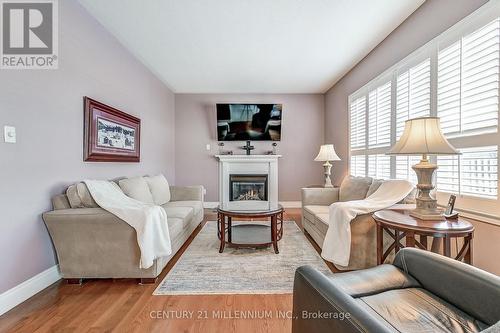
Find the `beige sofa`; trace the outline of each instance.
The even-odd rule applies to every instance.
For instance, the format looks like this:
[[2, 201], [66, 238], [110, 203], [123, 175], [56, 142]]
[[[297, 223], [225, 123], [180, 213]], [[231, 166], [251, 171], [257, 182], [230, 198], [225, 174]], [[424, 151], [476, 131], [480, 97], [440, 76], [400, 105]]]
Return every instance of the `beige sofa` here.
[[78, 283], [85, 278], [140, 278], [142, 282], [153, 282], [173, 256], [202, 221], [204, 216], [203, 203], [203, 186], [177, 187], [171, 186], [170, 190], [171, 200], [162, 206], [166, 210], [168, 218], [168, 226], [172, 244], [172, 255], [155, 260], [153, 266], [147, 269], [139, 269], [140, 251], [136, 238], [136, 232], [131, 226], [114, 215], [100, 208], [71, 208], [70, 203], [66, 194], [56, 196], [52, 199], [53, 211], [43, 213], [43, 219], [46, 224], [56, 250], [62, 277], [73, 283]]
[[[375, 192], [383, 181], [381, 180], [375, 180], [369, 177], [355, 177], [347, 176], [342, 183], [340, 187], [332, 188], [302, 188], [302, 221], [304, 229], [321, 248], [328, 228], [329, 214], [329, 207], [332, 203], [363, 199]], [[376, 226], [375, 222], [370, 214], [365, 214], [356, 217], [351, 223], [351, 255], [348, 267], [335, 265], [339, 270], [356, 270], [376, 266]], [[384, 235], [385, 249], [390, 243], [390, 239], [388, 235]], [[410, 202], [415, 193], [411, 193], [403, 202], [406, 203]], [[393, 256], [387, 259], [392, 262]]]

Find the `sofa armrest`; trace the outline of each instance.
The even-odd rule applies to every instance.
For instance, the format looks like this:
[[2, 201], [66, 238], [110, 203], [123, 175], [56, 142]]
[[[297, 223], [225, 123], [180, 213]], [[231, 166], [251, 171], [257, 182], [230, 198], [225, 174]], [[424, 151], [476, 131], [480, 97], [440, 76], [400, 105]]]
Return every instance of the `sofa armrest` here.
[[398, 252], [393, 264], [413, 277], [427, 290], [438, 296], [476, 318], [491, 326], [500, 320], [500, 307], [498, 306], [500, 298], [500, 277], [494, 275], [469, 265], [447, 257], [434, 253], [412, 248], [406, 248]]
[[135, 230], [128, 224], [114, 215], [100, 208], [79, 208], [77, 209], [63, 209], [47, 212], [42, 215], [56, 250], [60, 270], [63, 278], [121, 277], [157, 277], [162, 270], [156, 263], [148, 269], [139, 269], [140, 253]]
[[302, 188], [302, 206], [311, 205], [319, 205], [328, 206], [333, 203], [339, 201], [339, 188]]
[[203, 201], [204, 197], [204, 187], [200, 185], [196, 186], [182, 186], [184, 187], [176, 186], [170, 186], [171, 198], [172, 201]]
[[360, 306], [356, 300], [345, 292], [330, 279], [317, 270], [309, 266], [302, 266], [296, 270], [294, 282], [293, 301], [293, 312], [292, 333], [307, 333], [312, 332], [319, 333], [342, 332], [346, 333], [355, 332], [375, 332], [384, 333], [393, 331], [379, 321], [375, 317]]

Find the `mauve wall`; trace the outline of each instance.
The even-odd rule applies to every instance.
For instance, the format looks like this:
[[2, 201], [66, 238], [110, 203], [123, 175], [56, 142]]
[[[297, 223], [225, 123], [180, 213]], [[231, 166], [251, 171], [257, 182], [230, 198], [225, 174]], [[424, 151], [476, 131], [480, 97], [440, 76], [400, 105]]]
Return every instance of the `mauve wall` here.
[[[75, 1], [59, 1], [60, 40], [60, 66], [58, 70], [25, 71], [15, 70], [2, 70], [0, 76], [0, 126], [13, 125], [17, 127], [18, 144], [7, 144], [0, 140], [0, 254], [0, 293], [56, 264], [51, 242], [40, 214], [51, 208], [50, 197], [63, 191], [69, 184], [87, 178], [103, 179], [163, 172], [172, 183], [175, 177], [174, 167], [174, 95], [132, 56]], [[82, 158], [83, 116], [83, 99], [85, 94], [141, 118], [142, 122], [141, 163], [85, 163]]]
[[[322, 184], [322, 174], [323, 170], [320, 162], [313, 161], [324, 139], [323, 127], [324, 117], [324, 96], [319, 94], [176, 94], [175, 102], [176, 122], [176, 185], [203, 184], [207, 190], [206, 201], [218, 201], [218, 162], [214, 156], [218, 151], [216, 136], [216, 118], [215, 103], [283, 103], [282, 141], [278, 143], [278, 152], [283, 156], [279, 161], [279, 201], [300, 201], [300, 188], [312, 184]], [[272, 149], [271, 142], [251, 142], [256, 148], [251, 154], [260, 154]], [[244, 150], [236, 149], [245, 142], [225, 142], [225, 150], [233, 150], [235, 154], [244, 154]], [[206, 144], [211, 144], [211, 151], [206, 151]]]
[[333, 179], [337, 184], [348, 172], [348, 96], [373, 79], [387, 69], [441, 33], [484, 4], [488, 0], [428, 0], [411, 15], [381, 43], [326, 93], [325, 100], [325, 138], [327, 143], [333, 143], [342, 161], [334, 164], [336, 171]]

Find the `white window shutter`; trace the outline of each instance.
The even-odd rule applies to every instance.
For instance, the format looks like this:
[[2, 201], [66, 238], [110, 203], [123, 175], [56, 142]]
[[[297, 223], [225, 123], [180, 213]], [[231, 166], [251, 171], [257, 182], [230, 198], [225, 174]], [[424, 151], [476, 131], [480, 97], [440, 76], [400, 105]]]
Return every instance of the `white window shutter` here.
[[429, 116], [430, 112], [430, 59], [426, 59], [426, 60], [404, 72], [398, 75], [397, 79], [396, 98], [396, 139], [399, 139], [404, 129], [404, 124], [406, 120], [418, 117]]
[[400, 179], [407, 180], [417, 185], [417, 178], [416, 174], [412, 168], [413, 165], [418, 164], [420, 160], [420, 156], [396, 156], [395, 161], [396, 159], [396, 171], [395, 178]]
[[445, 156], [437, 156], [437, 164], [439, 167], [437, 171], [437, 175], [436, 188], [440, 191], [451, 193], [460, 193], [459, 164], [459, 156], [455, 155], [447, 155]]
[[350, 165], [350, 174], [354, 176], [362, 176], [362, 177], [366, 176], [366, 156], [364, 155], [353, 155], [355, 156], [351, 156]]
[[498, 131], [498, 117], [500, 38], [500, 20], [497, 19], [482, 28], [466, 36], [438, 53], [438, 115], [441, 119], [441, 125], [444, 133], [450, 136], [476, 135]]
[[366, 141], [366, 100], [365, 95], [351, 102], [350, 107], [350, 143], [351, 149], [361, 149], [365, 147]]
[[459, 157], [460, 161], [460, 193], [463, 194], [497, 199], [498, 185], [498, 146], [488, 146], [486, 147], [480, 147], [461, 149], [462, 155]]
[[368, 155], [368, 176], [379, 179], [390, 179], [390, 156], [382, 154], [377, 154], [375, 155]]
[[385, 147], [390, 145], [391, 131], [391, 82], [387, 82], [387, 83], [370, 92], [368, 96], [368, 126], [369, 130], [368, 135], [368, 148]]

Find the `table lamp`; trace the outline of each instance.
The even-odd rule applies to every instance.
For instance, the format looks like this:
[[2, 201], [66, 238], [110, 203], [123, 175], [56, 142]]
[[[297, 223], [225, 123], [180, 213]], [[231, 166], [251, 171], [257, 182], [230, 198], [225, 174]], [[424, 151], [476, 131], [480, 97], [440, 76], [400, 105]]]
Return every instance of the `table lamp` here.
[[429, 162], [428, 155], [447, 155], [460, 154], [447, 140], [441, 132], [439, 117], [423, 117], [411, 119], [406, 121], [404, 131], [400, 139], [391, 149], [387, 154], [392, 155], [422, 155], [422, 160], [411, 168], [416, 172], [418, 181], [417, 188], [419, 190], [416, 200], [416, 209], [410, 212], [411, 216], [424, 220], [444, 220], [443, 211], [437, 208], [437, 200], [429, 195], [434, 188], [433, 181], [433, 173], [439, 167]]
[[331, 172], [332, 165], [329, 161], [339, 161], [340, 159], [336, 153], [333, 144], [325, 144], [320, 147], [320, 150], [314, 161], [320, 161], [325, 162], [323, 165], [325, 170], [324, 172], [325, 178], [325, 182], [324, 187], [333, 187], [330, 176]]

